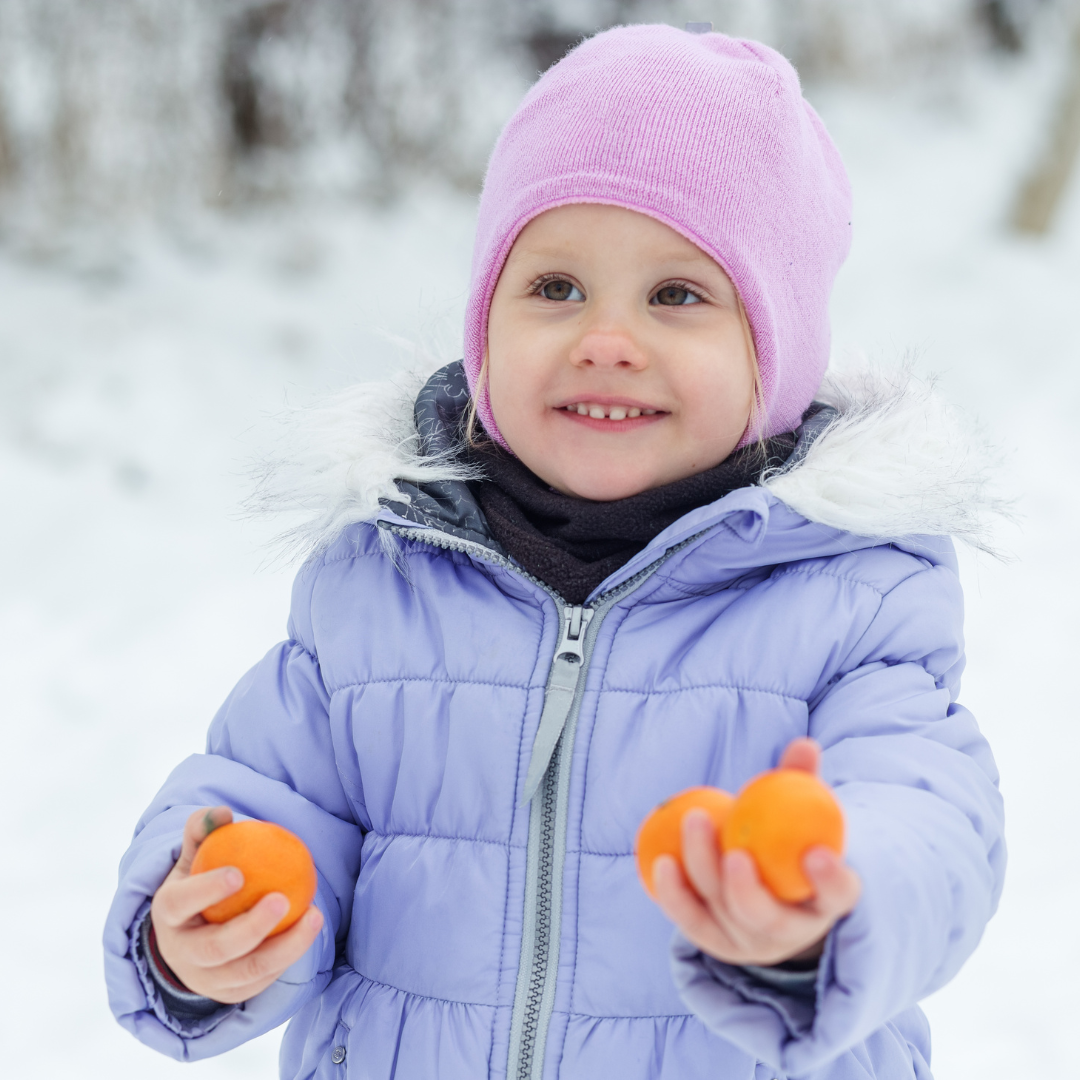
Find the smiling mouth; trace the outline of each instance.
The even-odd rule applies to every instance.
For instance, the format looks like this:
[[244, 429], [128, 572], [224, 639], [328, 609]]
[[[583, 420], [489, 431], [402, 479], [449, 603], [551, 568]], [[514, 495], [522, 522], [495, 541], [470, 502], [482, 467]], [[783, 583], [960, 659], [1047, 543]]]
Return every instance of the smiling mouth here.
[[665, 415], [662, 410], [621, 405], [607, 405], [593, 402], [583, 401], [560, 407], [561, 411], [597, 420], [605, 420], [618, 422], [645, 417]]

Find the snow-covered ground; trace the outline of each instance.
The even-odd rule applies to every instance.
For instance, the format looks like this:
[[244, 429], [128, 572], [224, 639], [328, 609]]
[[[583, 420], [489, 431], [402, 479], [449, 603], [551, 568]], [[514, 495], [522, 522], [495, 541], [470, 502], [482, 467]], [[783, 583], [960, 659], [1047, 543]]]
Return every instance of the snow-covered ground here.
[[[173, 1077], [182, 1067], [140, 1046], [111, 1020], [101, 978], [100, 930], [134, 820], [174, 763], [201, 747], [207, 721], [238, 676], [283, 634], [291, 570], [268, 562], [264, 546], [275, 525], [239, 518], [247, 465], [273, 435], [268, 415], [290, 400], [392, 370], [409, 356], [391, 335], [428, 340], [452, 359], [464, 304], [472, 226], [471, 201], [431, 192], [384, 212], [329, 206], [266, 210], [247, 218], [188, 224], [174, 236], [135, 235], [105, 256], [87, 244], [28, 257], [0, 254], [0, 502], [7, 507], [0, 539], [0, 682], [3, 686], [0, 923], [5, 929], [0, 997], [0, 1060], [10, 1077]], [[1073, 609], [1080, 579], [1073, 549], [1080, 525], [1074, 451], [1080, 393], [1080, 178], [1051, 240], [1013, 239], [1003, 227], [1006, 205], [1043, 125], [1050, 71], [1031, 63], [1016, 69], [982, 67], [944, 83], [900, 91], [823, 91], [815, 99], [848, 160], [857, 198], [855, 249], [838, 285], [834, 307], [838, 357], [857, 347], [887, 365], [914, 349], [919, 370], [940, 372], [943, 391], [979, 419], [1008, 452], [1001, 485], [1019, 495], [1022, 525], [1001, 534], [1017, 558], [1010, 566], [964, 555], [971, 653], [964, 694], [996, 746], [1010, 815], [1011, 873], [1002, 907], [978, 952], [952, 984], [929, 1001], [938, 1080], [990, 1080], [1077, 1075], [1068, 1035], [1080, 1011], [1077, 840], [1068, 832], [1080, 809], [1075, 763], [1080, 744], [1069, 672], [1080, 645]], [[278, 1032], [194, 1070], [203, 1079], [274, 1075]]]

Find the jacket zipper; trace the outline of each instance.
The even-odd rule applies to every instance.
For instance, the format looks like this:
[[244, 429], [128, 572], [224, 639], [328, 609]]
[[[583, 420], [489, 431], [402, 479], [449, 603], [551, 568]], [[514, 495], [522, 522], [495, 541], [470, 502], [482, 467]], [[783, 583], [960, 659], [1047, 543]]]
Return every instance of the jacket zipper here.
[[584, 637], [596, 609], [579, 606], [564, 606], [562, 613], [563, 628], [560, 640], [556, 648], [545, 693], [545, 701], [533, 746], [521, 804], [531, 801], [546, 773], [574, 703], [584, 660]]
[[542, 1080], [547, 1031], [553, 1009], [561, 929], [562, 872], [565, 854], [570, 770], [579, 707], [593, 646], [602, 620], [616, 602], [635, 590], [673, 554], [698, 538], [708, 528], [683, 540], [620, 585], [598, 597], [595, 606], [567, 605], [559, 594], [503, 556], [481, 544], [459, 539], [430, 527], [410, 528], [388, 524], [379, 526], [398, 536], [470, 555], [507, 568], [534, 583], [554, 599], [561, 621], [561, 634], [549, 671], [544, 706], [534, 741], [521, 804], [531, 801], [528, 840], [522, 945], [512, 1014], [507, 1080]]
[[513, 1080], [528, 1080], [542, 1073], [547, 1030], [553, 1006], [560, 938], [562, 877], [564, 859], [569, 766], [572, 755], [579, 692], [587, 664], [586, 645], [593, 641], [586, 634], [598, 611], [579, 605], [561, 607], [562, 631], [550, 671], [541, 718], [533, 744], [522, 803], [531, 802], [525, 890], [526, 898], [523, 934], [508, 1053], [508, 1076]]

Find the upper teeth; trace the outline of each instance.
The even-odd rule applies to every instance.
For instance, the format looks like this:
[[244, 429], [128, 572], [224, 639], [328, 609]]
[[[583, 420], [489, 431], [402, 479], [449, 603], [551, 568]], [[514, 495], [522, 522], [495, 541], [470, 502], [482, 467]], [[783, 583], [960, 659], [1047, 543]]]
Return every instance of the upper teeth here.
[[565, 407], [570, 411], [575, 411], [581, 415], [586, 415], [598, 419], [607, 419], [618, 421], [630, 418], [636, 418], [642, 415], [655, 415], [658, 410], [618, 405], [606, 406], [596, 403], [580, 402]]

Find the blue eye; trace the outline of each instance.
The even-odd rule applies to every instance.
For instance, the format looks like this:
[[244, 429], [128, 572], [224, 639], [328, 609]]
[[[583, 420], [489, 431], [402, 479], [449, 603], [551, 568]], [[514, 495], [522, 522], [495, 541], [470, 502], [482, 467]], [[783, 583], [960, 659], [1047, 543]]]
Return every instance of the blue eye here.
[[568, 300], [581, 301], [585, 299], [580, 290], [572, 283], [564, 279], [557, 279], [546, 282], [539, 291], [544, 298], [557, 301], [564, 301]]
[[686, 288], [675, 285], [668, 285], [659, 289], [650, 302], [655, 304], [667, 306], [683, 306], [702, 302], [701, 298], [696, 295]]

